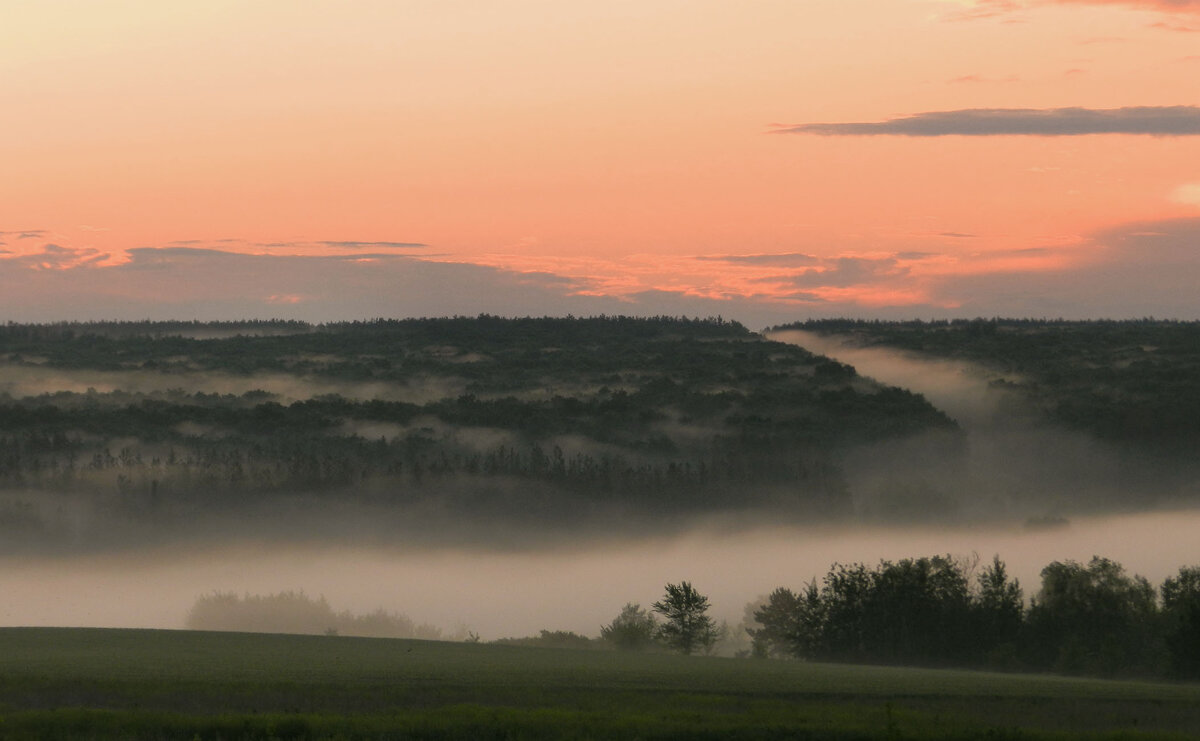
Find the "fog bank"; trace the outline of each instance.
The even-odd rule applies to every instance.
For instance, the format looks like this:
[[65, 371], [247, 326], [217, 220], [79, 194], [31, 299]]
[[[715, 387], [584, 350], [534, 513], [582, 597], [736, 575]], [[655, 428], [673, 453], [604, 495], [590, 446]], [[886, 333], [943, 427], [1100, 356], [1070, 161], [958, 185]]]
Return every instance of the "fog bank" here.
[[[1086, 433], [1057, 425], [1016, 391], [995, 383], [1002, 374], [970, 363], [926, 357], [887, 348], [855, 346], [852, 338], [790, 330], [770, 333], [769, 338], [797, 345], [854, 366], [861, 375], [922, 394], [959, 424], [964, 434], [957, 440], [934, 436], [882, 443], [848, 453], [843, 464], [859, 518], [880, 522], [914, 522], [1010, 520], [1194, 506], [1200, 498], [1195, 468], [1182, 465], [1178, 459], [1157, 459], [1140, 450], [1102, 441]], [[1010, 382], [1019, 380], [1010, 374], [1002, 378]]]
[[121, 627], [183, 628], [186, 613], [198, 596], [216, 591], [257, 594], [299, 589], [351, 611], [393, 610], [451, 633], [467, 627], [487, 639], [536, 634], [540, 629], [569, 630], [592, 636], [629, 601], [647, 605], [660, 598], [664, 583], [689, 580], [712, 600], [714, 614], [736, 625], [747, 602], [780, 586], [796, 587], [826, 572], [831, 563], [903, 558], [937, 554], [978, 555], [985, 560], [999, 553], [1030, 595], [1037, 588], [1039, 570], [1053, 560], [1089, 560], [1094, 554], [1110, 557], [1157, 583], [1183, 565], [1198, 563], [1194, 534], [1200, 531], [1200, 511], [1182, 511], [1079, 519], [1056, 529], [959, 527], [955, 528], [775, 528], [734, 533], [698, 532], [679, 538], [649, 538], [630, 542], [586, 545], [572, 550], [491, 552], [456, 549], [420, 550], [240, 546], [207, 551], [147, 553], [143, 555], [46, 559], [12, 558], [0, 560], [0, 624]]
[[995, 423], [1003, 404], [1012, 400], [1006, 393], [988, 385], [999, 375], [973, 364], [957, 361], [917, 357], [913, 354], [876, 347], [859, 347], [836, 335], [830, 336], [799, 330], [787, 330], [767, 333], [768, 339], [793, 344], [853, 366], [862, 375], [871, 377], [881, 382], [920, 393], [966, 428], [978, 428]]

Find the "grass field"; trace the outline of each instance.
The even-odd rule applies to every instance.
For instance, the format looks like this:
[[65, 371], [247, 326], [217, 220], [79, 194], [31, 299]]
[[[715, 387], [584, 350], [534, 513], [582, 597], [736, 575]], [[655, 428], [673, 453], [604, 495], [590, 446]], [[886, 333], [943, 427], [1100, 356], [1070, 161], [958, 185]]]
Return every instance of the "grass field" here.
[[528, 648], [505, 646], [360, 638], [132, 630], [0, 628], [0, 739], [294, 739], [491, 738], [500, 739], [607, 738], [992, 739], [1200, 739], [1200, 685], [1124, 682], [1039, 676]]

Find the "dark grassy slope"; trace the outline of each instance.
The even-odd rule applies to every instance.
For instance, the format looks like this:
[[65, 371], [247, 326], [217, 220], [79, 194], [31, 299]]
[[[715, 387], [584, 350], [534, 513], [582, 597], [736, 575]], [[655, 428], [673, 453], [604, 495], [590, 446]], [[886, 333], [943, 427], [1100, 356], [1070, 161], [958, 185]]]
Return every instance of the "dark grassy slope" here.
[[1152, 321], [1045, 321], [998, 319], [919, 322], [871, 322], [848, 320], [810, 321], [784, 327], [831, 334], [851, 335], [864, 346], [884, 346], [939, 357], [966, 360], [992, 369], [1001, 377], [996, 384], [1018, 391], [1049, 419], [1113, 442], [1188, 456], [1194, 455], [1200, 442], [1200, 322]]
[[838, 516], [851, 508], [837, 459], [847, 447], [955, 425], [919, 396], [857, 377], [853, 369], [789, 345], [769, 342], [733, 322], [662, 318], [516, 319], [481, 317], [358, 323], [325, 326], [124, 324], [12, 325], [0, 328], [0, 529], [10, 547], [120, 539], [104, 523], [118, 522], [127, 530], [151, 524], [155, 533], [232, 512], [301, 511], [318, 520], [337, 507], [355, 506], [384, 533], [406, 521], [428, 534], [430, 517], [534, 525], [577, 525], [734, 512], [780, 517]]
[[0, 736], [7, 738], [444, 738], [800, 738], [827, 739], [942, 738], [1118, 738], [1189, 738], [1200, 725], [1200, 687], [948, 671], [724, 659], [336, 637], [74, 629], [0, 629]]

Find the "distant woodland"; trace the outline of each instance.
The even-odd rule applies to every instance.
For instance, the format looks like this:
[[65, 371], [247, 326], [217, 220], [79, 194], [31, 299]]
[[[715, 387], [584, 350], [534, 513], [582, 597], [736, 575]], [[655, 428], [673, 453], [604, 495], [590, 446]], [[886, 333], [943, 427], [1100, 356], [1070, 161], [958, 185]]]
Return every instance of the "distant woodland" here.
[[1015, 402], [1029, 429], [970, 435], [921, 395], [864, 377], [847, 365], [762, 336], [726, 319], [620, 317], [509, 319], [485, 316], [311, 325], [294, 321], [79, 323], [0, 326], [0, 551], [117, 548], [190, 537], [372, 539], [378, 542], [521, 542], [583, 533], [634, 535], [682, 530], [703, 519], [723, 518], [740, 524], [866, 519], [876, 522], [1059, 518], [1077, 512], [1181, 505], [1200, 499], [1196, 450], [1200, 440], [1200, 324], [1156, 321], [1092, 322], [989, 320], [893, 323], [825, 319], [791, 326], [931, 358], [954, 358], [986, 368], [993, 388]]
[[477, 317], [310, 325], [298, 322], [170, 323], [78, 323], [0, 326], [0, 541], [8, 549], [122, 545], [130, 538], [204, 536], [206, 525], [230, 518], [250, 535], [272, 526], [284, 537], [336, 534], [338, 521], [355, 522], [356, 537], [445, 537], [434, 524], [486, 523], [488, 533], [502, 525], [659, 527], [694, 517], [737, 513], [789, 519], [843, 517], [855, 509], [841, 462], [844, 450], [936, 430], [953, 440], [958, 427], [919, 395], [861, 378], [853, 368], [792, 346], [768, 341], [737, 323], [716, 319], [602, 317], [547, 319]]
[[837, 319], [809, 321], [778, 327], [853, 337], [861, 346], [895, 348], [934, 357], [967, 360], [996, 372], [995, 385], [1016, 391], [1048, 419], [1113, 442], [1140, 446], [1144, 449], [1193, 457], [1200, 442], [1200, 323], [1159, 320], [1085, 321], [993, 319], [891, 322]]

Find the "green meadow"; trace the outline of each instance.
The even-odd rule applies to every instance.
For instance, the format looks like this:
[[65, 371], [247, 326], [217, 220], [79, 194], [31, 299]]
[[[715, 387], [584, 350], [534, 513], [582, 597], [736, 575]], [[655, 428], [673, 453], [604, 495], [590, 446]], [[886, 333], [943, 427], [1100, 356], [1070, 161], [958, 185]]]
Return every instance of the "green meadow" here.
[[0, 739], [552, 739], [557, 738], [640, 739], [926, 739], [1182, 739], [1200, 736], [1200, 685], [1138, 682], [976, 672], [538, 648], [497, 645], [340, 637], [137, 630], [0, 628]]

